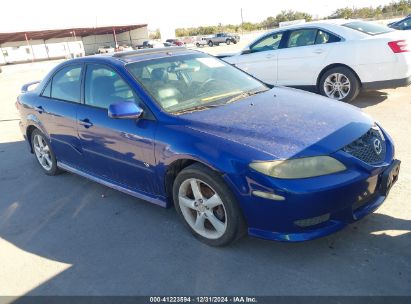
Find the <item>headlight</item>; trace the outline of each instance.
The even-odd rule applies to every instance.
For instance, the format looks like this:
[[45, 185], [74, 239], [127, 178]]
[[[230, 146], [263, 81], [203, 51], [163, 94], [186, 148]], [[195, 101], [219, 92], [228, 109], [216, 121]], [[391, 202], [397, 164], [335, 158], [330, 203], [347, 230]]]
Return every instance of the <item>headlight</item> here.
[[254, 162], [250, 164], [250, 167], [259, 172], [272, 177], [284, 179], [293, 179], [313, 177], [334, 173], [346, 170], [346, 168], [340, 161], [328, 156], [316, 156], [314, 157], [298, 158], [294, 159], [262, 162]]

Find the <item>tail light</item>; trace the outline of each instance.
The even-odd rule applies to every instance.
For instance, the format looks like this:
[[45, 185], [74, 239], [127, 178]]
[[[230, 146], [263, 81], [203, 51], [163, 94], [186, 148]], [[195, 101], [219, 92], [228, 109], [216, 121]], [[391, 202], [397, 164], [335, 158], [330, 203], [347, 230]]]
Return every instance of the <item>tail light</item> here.
[[394, 53], [400, 53], [407, 52], [411, 51], [408, 48], [408, 44], [406, 40], [400, 40], [396, 41], [393, 41], [388, 43], [389, 47], [391, 48]]

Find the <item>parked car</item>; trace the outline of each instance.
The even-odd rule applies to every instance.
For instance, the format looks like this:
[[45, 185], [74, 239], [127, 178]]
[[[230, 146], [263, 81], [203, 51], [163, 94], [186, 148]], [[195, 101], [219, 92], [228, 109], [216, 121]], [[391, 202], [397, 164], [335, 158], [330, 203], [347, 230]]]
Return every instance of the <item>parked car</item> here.
[[115, 48], [111, 46], [102, 46], [104, 47], [99, 47], [97, 53], [100, 54], [111, 53], [115, 52]]
[[153, 48], [157, 47], [164, 46], [162, 43], [154, 40], [146, 40], [148, 41], [143, 41], [143, 44], [137, 46], [138, 49]]
[[[113, 54], [109, 56], [92, 56], [65, 61], [55, 68], [31, 92], [24, 85], [16, 104], [21, 117], [20, 127], [41, 169], [48, 175], [56, 175], [63, 170], [71, 172], [163, 207], [174, 205], [180, 217], [190, 231], [200, 240], [210, 245], [219, 246], [228, 244], [247, 232], [252, 236], [273, 240], [300, 241], [312, 239], [330, 234], [376, 210], [384, 201], [398, 177], [400, 162], [394, 159], [394, 146], [391, 138], [383, 128], [357, 108], [318, 95], [289, 88], [271, 87], [226, 63], [204, 53], [182, 48], [166, 48], [162, 50], [143, 50]], [[158, 223], [165, 230], [168, 223]]]
[[207, 44], [211, 47], [215, 45], [217, 45], [217, 46], [221, 43], [225, 43], [228, 45], [232, 43], [236, 44], [237, 43], [240, 41], [240, 37], [241, 36], [232, 34], [224, 33], [217, 33], [217, 34], [210, 37], [209, 38], [207, 42]]
[[176, 39], [168, 39], [167, 38], [166, 43], [169, 43], [176, 46], [184, 46], [185, 43], [183, 41]]
[[281, 28], [268, 32], [251, 43], [238, 54], [223, 59], [267, 83], [308, 89], [337, 100], [350, 101], [354, 99], [361, 90], [375, 90], [408, 86], [411, 81], [411, 55], [406, 33], [400, 32], [378, 24], [354, 20], [329, 20], [331, 21], [315, 22]]
[[394, 29], [401, 30], [411, 30], [411, 15], [410, 15], [405, 18], [401, 20], [388, 24], [388, 26]]
[[207, 37], [202, 37], [198, 40], [195, 43], [196, 47], [201, 47], [205, 46], [209, 44], [209, 38], [211, 38], [211, 36]]

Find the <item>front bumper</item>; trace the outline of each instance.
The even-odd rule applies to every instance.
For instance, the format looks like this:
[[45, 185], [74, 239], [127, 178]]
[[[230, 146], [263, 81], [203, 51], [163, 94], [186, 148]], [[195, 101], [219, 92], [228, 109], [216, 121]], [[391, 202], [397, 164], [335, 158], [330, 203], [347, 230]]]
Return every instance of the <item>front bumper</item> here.
[[[392, 185], [397, 180], [400, 162], [393, 159], [394, 153], [394, 148], [388, 135], [387, 152], [385, 162], [377, 166], [371, 166], [341, 151], [336, 152], [333, 156], [346, 164], [349, 169], [343, 172], [329, 175], [311, 178], [294, 180], [283, 180], [266, 177], [258, 173], [249, 173], [241, 184], [241, 177], [237, 175], [237, 180], [231, 180], [231, 185], [237, 188], [235, 192], [248, 224], [248, 232], [250, 236], [271, 240], [295, 242], [309, 240], [328, 235], [341, 229], [348, 224], [356, 221], [375, 211], [385, 200]], [[253, 191], [270, 192], [284, 197], [284, 200], [272, 200], [251, 195]]]

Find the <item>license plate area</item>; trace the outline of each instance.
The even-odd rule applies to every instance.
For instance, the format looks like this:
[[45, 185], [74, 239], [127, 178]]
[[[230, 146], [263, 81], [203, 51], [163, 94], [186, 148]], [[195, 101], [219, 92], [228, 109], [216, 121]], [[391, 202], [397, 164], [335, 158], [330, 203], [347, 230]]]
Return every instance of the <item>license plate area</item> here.
[[389, 192], [392, 187], [396, 182], [398, 179], [400, 168], [400, 164], [402, 163], [398, 160], [394, 160], [392, 164], [384, 170], [384, 171], [381, 176], [381, 178], [380, 191], [382, 195], [387, 196]]

